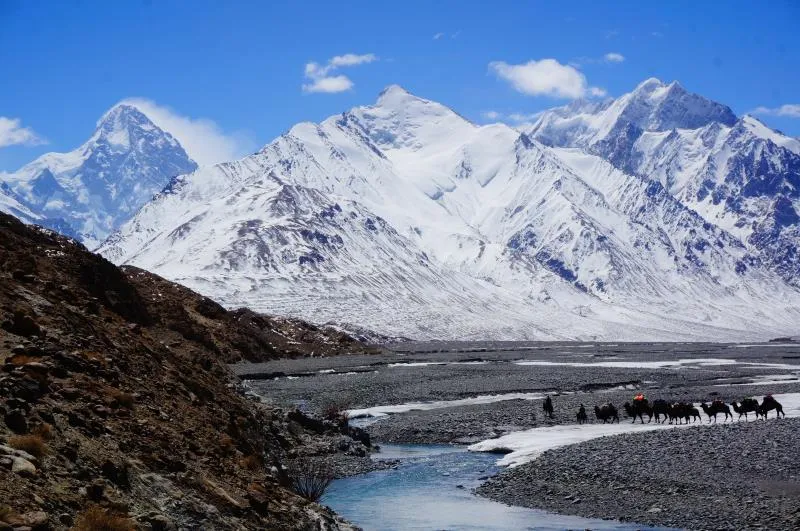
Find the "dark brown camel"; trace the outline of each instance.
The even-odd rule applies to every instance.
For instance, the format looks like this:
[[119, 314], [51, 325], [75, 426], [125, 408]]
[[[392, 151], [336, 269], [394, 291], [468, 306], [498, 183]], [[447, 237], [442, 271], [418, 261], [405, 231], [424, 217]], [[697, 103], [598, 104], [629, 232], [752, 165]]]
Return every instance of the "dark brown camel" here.
[[[669, 419], [670, 404], [666, 401], [662, 399], [658, 399], [653, 402], [652, 407], [652, 413], [655, 418], [656, 422], [665, 422]], [[661, 416], [663, 416], [663, 420], [661, 420]]]
[[647, 400], [645, 399], [641, 399], [639, 400], [634, 400], [632, 404], [627, 402], [622, 406], [627, 415], [633, 419], [632, 423], [635, 423], [637, 417], [639, 418], [642, 424], [644, 424], [643, 417], [644, 414], [648, 415], [648, 424], [652, 419], [652, 411]]
[[701, 408], [709, 418], [709, 424], [713, 418], [715, 424], [717, 421], [717, 416], [720, 412], [725, 414], [725, 421], [727, 421], [730, 416], [731, 421], [734, 419], [729, 406], [720, 400], [714, 400], [709, 406], [704, 402], [700, 404]]
[[776, 410], [776, 417], [781, 419], [781, 416], [785, 417], [785, 414], [783, 410], [782, 405], [773, 398], [772, 395], [767, 395], [761, 404], [758, 409], [758, 413], [766, 420], [768, 412], [772, 410]]
[[689, 424], [690, 420], [695, 421], [701, 420], [699, 410], [689, 403], [680, 402], [671, 405], [669, 410], [670, 424], [671, 424], [675, 421], [680, 424], [684, 421]]
[[604, 424], [608, 422], [613, 423], [615, 419], [619, 424], [619, 417], [617, 409], [610, 403], [601, 407], [595, 406], [595, 414], [598, 420], [602, 420]]
[[732, 406], [734, 411], [739, 414], [738, 420], [740, 420], [743, 414], [748, 421], [748, 414], [752, 412], [755, 413], [757, 418], [760, 414], [759, 409], [759, 404], [757, 400], [753, 398], [744, 398], [739, 405], [736, 401], [732, 402]]

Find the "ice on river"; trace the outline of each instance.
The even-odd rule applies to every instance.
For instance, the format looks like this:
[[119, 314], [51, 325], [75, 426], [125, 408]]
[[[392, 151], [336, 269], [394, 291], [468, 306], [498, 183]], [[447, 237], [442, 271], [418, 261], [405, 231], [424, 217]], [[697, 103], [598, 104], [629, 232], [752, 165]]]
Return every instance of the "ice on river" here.
[[[509, 452], [496, 463], [501, 466], [515, 467], [535, 459], [545, 451], [602, 437], [653, 430], [683, 428], [703, 425], [710, 426], [705, 419], [702, 423], [684, 424], [633, 424], [628, 421], [612, 424], [573, 424], [543, 427], [510, 433], [501, 437], [487, 440], [472, 445], [467, 449], [478, 452]], [[774, 394], [775, 399], [782, 404], [787, 417], [800, 416], [800, 393], [788, 393], [786, 394]], [[770, 418], [774, 419], [775, 412], [773, 411]]]
[[359, 409], [354, 409], [348, 410], [349, 418], [374, 417], [380, 417], [392, 414], [403, 413], [411, 411], [422, 411], [462, 406], [488, 404], [496, 402], [512, 400], [539, 400], [545, 397], [540, 393], [505, 393], [507, 394], [484, 395], [468, 398], [452, 400], [427, 402], [416, 402], [393, 405], [385, 405]]
[[691, 359], [648, 361], [627, 360], [617, 361], [579, 362], [571, 362], [536, 360], [524, 360], [514, 361], [516, 365], [539, 366], [557, 366], [580, 367], [635, 369], [678, 369], [691, 366], [704, 367], [739, 365], [750, 368], [764, 368], [775, 369], [800, 370], [800, 365], [783, 364], [779, 363], [745, 362], [732, 359], [718, 358], [697, 358]]

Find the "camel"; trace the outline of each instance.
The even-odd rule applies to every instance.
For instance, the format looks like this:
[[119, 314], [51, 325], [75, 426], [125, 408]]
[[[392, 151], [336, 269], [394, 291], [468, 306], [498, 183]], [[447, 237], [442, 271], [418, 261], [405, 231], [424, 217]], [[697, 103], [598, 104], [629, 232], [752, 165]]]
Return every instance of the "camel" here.
[[668, 413], [669, 417], [669, 424], [673, 424], [675, 422], [681, 424], [685, 416], [683, 409], [682, 404], [678, 403], [674, 403], [669, 405]]
[[[669, 412], [670, 406], [668, 402], [662, 399], [658, 399], [653, 402], [651, 409], [657, 423], [660, 422], [666, 422], [669, 417]], [[663, 416], [663, 421], [659, 419]]]
[[740, 420], [743, 414], [748, 421], [748, 414], [751, 412], [757, 413], [756, 414], [757, 419], [760, 414], [759, 409], [759, 405], [757, 400], [753, 398], [744, 398], [739, 405], [736, 401], [732, 402], [732, 406], [734, 411], [739, 414], [738, 420]]
[[586, 423], [588, 419], [587, 414], [585, 408], [583, 404], [580, 404], [580, 407], [578, 411], [576, 416], [578, 424], [582, 424]]
[[733, 421], [733, 416], [728, 405], [720, 400], [714, 400], [709, 406], [704, 401], [700, 405], [702, 409], [709, 418], [709, 423], [711, 423], [712, 416], [715, 424], [717, 421], [717, 416], [720, 412], [725, 414], [725, 421], [727, 421], [729, 416]]
[[670, 424], [671, 424], [675, 421], [680, 424], [684, 421], [688, 424], [692, 420], [693, 422], [701, 420], [699, 410], [691, 404], [681, 402], [679, 403], [675, 403], [671, 405], [669, 410]]
[[785, 414], [783, 410], [782, 405], [773, 398], [771, 394], [764, 397], [762, 404], [758, 407], [758, 412], [766, 421], [768, 412], [774, 409], [776, 410], [776, 417], [781, 419], [781, 416], [785, 417]]
[[626, 402], [623, 407], [627, 415], [633, 418], [633, 424], [638, 416], [642, 424], [644, 424], [643, 418], [643, 414], [648, 414], [648, 424], [652, 419], [652, 411], [647, 400], [645, 398], [640, 400], [634, 400], [633, 404]]
[[548, 395], [545, 399], [543, 403], [543, 407], [544, 415], [552, 419], [553, 417], [553, 412], [554, 410], [552, 401], [550, 396]]
[[612, 424], [616, 420], [619, 424], [619, 417], [617, 409], [610, 403], [601, 407], [595, 406], [595, 414], [598, 420], [602, 420], [604, 424], [610, 421]]

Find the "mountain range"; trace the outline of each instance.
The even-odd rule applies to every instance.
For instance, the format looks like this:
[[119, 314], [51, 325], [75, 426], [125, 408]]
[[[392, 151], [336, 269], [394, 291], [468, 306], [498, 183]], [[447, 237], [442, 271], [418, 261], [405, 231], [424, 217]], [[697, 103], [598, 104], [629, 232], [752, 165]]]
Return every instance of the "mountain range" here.
[[92, 248], [110, 233], [97, 250], [116, 263], [140, 266], [225, 303], [350, 327], [358, 324], [385, 334], [421, 338], [498, 339], [747, 340], [795, 334], [800, 320], [800, 268], [796, 250], [800, 239], [800, 141], [772, 130], [750, 116], [738, 117], [727, 107], [691, 93], [678, 84], [649, 79], [616, 100], [580, 101], [542, 113], [534, 124], [521, 131], [502, 124], [476, 125], [447, 107], [390, 85], [373, 105], [358, 107], [315, 124], [301, 122], [254, 154], [239, 160], [198, 169], [172, 136], [158, 128], [134, 106], [116, 106], [100, 121], [92, 140], [68, 156], [46, 155], [4, 180], [0, 208], [26, 220], [57, 228], [61, 222]]

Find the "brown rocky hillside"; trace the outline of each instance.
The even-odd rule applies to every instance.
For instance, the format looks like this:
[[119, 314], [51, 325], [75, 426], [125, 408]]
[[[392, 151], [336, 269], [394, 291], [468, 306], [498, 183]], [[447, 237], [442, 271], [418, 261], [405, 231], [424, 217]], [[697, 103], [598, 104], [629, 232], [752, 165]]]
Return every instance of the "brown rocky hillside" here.
[[267, 317], [245, 310], [227, 311], [213, 301], [135, 267], [120, 269], [71, 240], [0, 214], [0, 427], [0, 530], [13, 529], [345, 529], [350, 527], [326, 509], [301, 498], [282, 486], [276, 467], [287, 454], [296, 454], [296, 448], [320, 437], [289, 418], [297, 417], [244, 398], [225, 363], [244, 360], [257, 361], [288, 356], [320, 356], [369, 350], [348, 336], [296, 320]]

